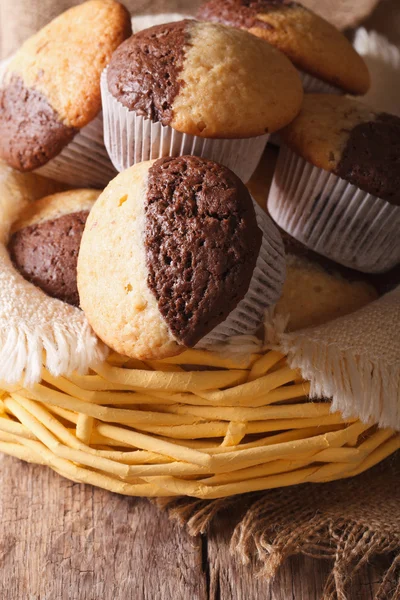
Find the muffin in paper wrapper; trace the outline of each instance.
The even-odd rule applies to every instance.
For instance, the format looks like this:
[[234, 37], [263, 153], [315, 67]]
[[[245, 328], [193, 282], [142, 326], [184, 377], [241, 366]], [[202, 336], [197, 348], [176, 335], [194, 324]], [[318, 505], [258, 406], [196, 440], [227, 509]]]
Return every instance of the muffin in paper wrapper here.
[[169, 126], [164, 126], [160, 123], [154, 123], [149, 119], [137, 115], [121, 104], [108, 90], [107, 77], [107, 68], [102, 72], [101, 83], [104, 124], [104, 142], [113, 164], [118, 171], [122, 171], [137, 163], [167, 156], [193, 155], [208, 158], [229, 168], [243, 181], [247, 182], [255, 170], [265, 148], [269, 135], [239, 139], [216, 139], [204, 138], [178, 132]]
[[[103, 188], [117, 174], [111, 162], [104, 144], [103, 131], [103, 119], [101, 111], [91, 122], [80, 130], [69, 144], [56, 156], [41, 167], [35, 170], [36, 173], [60, 182], [76, 187], [90, 187]], [[7, 76], [7, 67], [13, 56], [0, 63], [0, 87]]]
[[268, 209], [275, 222], [286, 232], [312, 250], [336, 262], [359, 271], [374, 273], [387, 271], [400, 262], [400, 247], [398, 243], [400, 226], [400, 206], [395, 206], [360, 189], [334, 174], [314, 166], [282, 145], [268, 200]]
[[262, 208], [253, 200], [258, 225], [263, 234], [261, 246], [250, 284], [247, 293], [225, 320], [218, 325], [199, 342], [196, 347], [209, 349], [214, 345], [223, 343], [236, 336], [254, 334], [262, 324], [266, 310], [277, 302], [281, 295], [286, 273], [286, 265], [283, 241], [276, 227]]

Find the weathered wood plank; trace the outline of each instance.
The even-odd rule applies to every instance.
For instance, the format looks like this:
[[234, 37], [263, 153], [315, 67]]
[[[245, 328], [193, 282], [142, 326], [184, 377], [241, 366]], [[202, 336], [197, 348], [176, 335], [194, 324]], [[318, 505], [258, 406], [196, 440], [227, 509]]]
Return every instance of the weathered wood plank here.
[[21, 463], [3, 455], [0, 459], [2, 482], [0, 489], [0, 599], [5, 600], [183, 600], [205, 600], [208, 596], [205, 574], [202, 569], [202, 540], [191, 538], [168, 520], [166, 513], [160, 511], [146, 500], [127, 498], [65, 480], [47, 469]]
[[[169, 521], [167, 515], [146, 500], [127, 498], [65, 480], [48, 469], [25, 464], [9, 457], [0, 456], [2, 483], [0, 489], [0, 599], [8, 600], [261, 600], [319, 600], [330, 564], [299, 556], [287, 562], [271, 587], [262, 579], [254, 577], [254, 568], [243, 567], [229, 554], [229, 542], [233, 520], [229, 513], [220, 515], [206, 538], [192, 538], [174, 522]], [[382, 570], [378, 562], [356, 578], [349, 598], [356, 600], [371, 600], [373, 592], [378, 586]]]

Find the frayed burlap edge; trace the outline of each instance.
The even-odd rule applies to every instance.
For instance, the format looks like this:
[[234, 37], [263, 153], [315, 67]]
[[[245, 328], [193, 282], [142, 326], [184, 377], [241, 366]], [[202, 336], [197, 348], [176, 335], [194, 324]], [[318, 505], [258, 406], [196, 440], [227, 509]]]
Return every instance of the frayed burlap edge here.
[[271, 581], [287, 558], [297, 554], [333, 561], [333, 566], [324, 589], [322, 600], [346, 600], [348, 587], [354, 574], [361, 569], [376, 555], [387, 555], [392, 557], [391, 565], [384, 575], [374, 600], [398, 600], [400, 596], [400, 515], [398, 509], [400, 494], [400, 453], [364, 474], [350, 479], [323, 484], [306, 484], [292, 488], [287, 488], [211, 501], [204, 501], [185, 498], [156, 500], [157, 505], [168, 510], [170, 518], [178, 520], [192, 535], [205, 534], [216, 516], [222, 512], [236, 514], [236, 520], [231, 539], [231, 553], [244, 564], [255, 564], [257, 575]]

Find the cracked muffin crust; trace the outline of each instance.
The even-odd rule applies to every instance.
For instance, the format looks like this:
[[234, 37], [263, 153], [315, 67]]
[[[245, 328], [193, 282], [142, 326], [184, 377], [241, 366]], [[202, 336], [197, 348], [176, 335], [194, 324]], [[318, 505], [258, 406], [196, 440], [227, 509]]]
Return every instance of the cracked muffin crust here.
[[365, 62], [342, 33], [331, 24], [299, 3], [282, 0], [211, 0], [200, 7], [196, 17], [201, 20], [220, 23], [243, 29], [263, 39], [283, 52], [299, 69], [340, 89], [347, 93], [357, 94], [365, 94], [370, 86], [370, 76]]

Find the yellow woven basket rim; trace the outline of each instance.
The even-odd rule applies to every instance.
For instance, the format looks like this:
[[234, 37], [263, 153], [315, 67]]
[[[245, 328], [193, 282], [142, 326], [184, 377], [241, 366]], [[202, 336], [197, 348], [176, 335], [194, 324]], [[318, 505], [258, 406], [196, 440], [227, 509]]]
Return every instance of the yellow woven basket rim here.
[[205, 351], [189, 350], [179, 356], [161, 361], [140, 362], [114, 355], [88, 375], [74, 374], [68, 377], [54, 377], [44, 369], [41, 382], [28, 389], [21, 386], [3, 386], [0, 403], [0, 451], [26, 461], [48, 466], [65, 477], [126, 495], [156, 497], [186, 495], [204, 499], [224, 497], [242, 493], [309, 482], [324, 482], [353, 476], [373, 466], [400, 448], [400, 435], [389, 429], [382, 430], [354, 419], [343, 420], [339, 413], [332, 413], [330, 402], [309, 400], [309, 386], [297, 371], [289, 368], [285, 356], [276, 351], [261, 352], [244, 357], [225, 357]]

